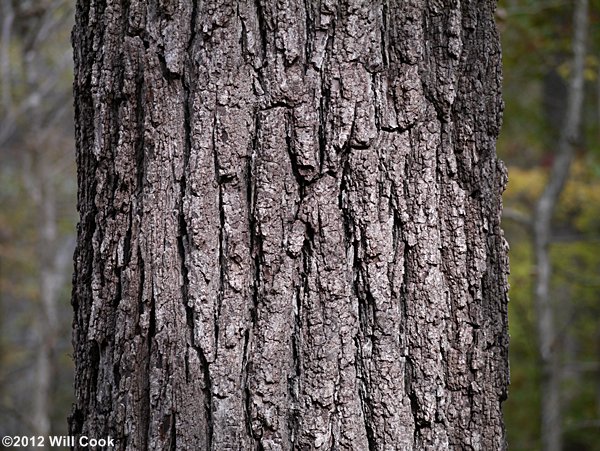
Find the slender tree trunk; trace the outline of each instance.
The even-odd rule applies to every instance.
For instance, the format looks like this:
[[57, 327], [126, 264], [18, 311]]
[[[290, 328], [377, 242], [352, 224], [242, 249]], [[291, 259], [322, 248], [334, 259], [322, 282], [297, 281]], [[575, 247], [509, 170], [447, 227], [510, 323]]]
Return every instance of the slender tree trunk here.
[[558, 348], [555, 311], [550, 294], [551, 264], [549, 252], [552, 230], [552, 217], [560, 195], [567, 180], [574, 154], [574, 144], [577, 140], [581, 123], [584, 83], [585, 46], [587, 31], [588, 0], [576, 0], [573, 21], [573, 64], [564, 122], [557, 148], [557, 154], [554, 160], [546, 187], [536, 205], [533, 222], [535, 261], [536, 265], [535, 298], [539, 355], [542, 363], [541, 390], [541, 423], [542, 447], [544, 451], [561, 451], [562, 445], [561, 369], [560, 356]]
[[115, 438], [119, 449], [288, 450], [505, 449], [501, 407], [507, 388], [507, 249], [499, 223], [506, 172], [494, 153], [501, 118], [500, 53], [492, 1], [291, 1], [283, 4], [267, 1], [82, 1], [78, 2], [74, 40], [76, 71], [75, 81], [80, 221], [73, 296], [77, 401], [70, 420], [72, 434]]
[[37, 225], [38, 246], [36, 251], [40, 264], [39, 285], [40, 307], [37, 327], [38, 337], [35, 392], [32, 421], [38, 429], [36, 433], [43, 436], [50, 435], [51, 384], [53, 369], [52, 358], [54, 353], [57, 329], [57, 308], [58, 296], [61, 285], [61, 274], [56, 272], [53, 257], [58, 238], [56, 208], [56, 197], [52, 181], [47, 179], [42, 171], [46, 168], [43, 160], [35, 163], [35, 175], [39, 189], [39, 198], [36, 206], [39, 213]]
[[51, 413], [52, 381], [55, 371], [53, 360], [56, 356], [56, 341], [58, 334], [58, 315], [60, 291], [64, 286], [68, 272], [68, 267], [73, 246], [73, 238], [65, 240], [60, 237], [58, 229], [56, 181], [52, 173], [53, 165], [45, 153], [38, 150], [43, 145], [41, 138], [36, 148], [26, 151], [23, 174], [24, 182], [37, 213], [36, 224], [36, 256], [39, 269], [37, 280], [39, 295], [39, 307], [36, 311], [36, 316], [33, 329], [36, 340], [35, 347], [35, 383], [31, 391], [31, 423], [36, 430], [30, 432], [38, 436], [48, 436], [51, 431]]
[[[3, 112], [9, 112], [12, 108], [12, 100], [10, 72], [10, 39], [13, 23], [15, 17], [11, 2], [3, 2], [0, 6], [0, 11], [2, 14], [0, 38], [0, 79], [2, 82], [0, 86], [1, 91], [0, 102]], [[2, 126], [0, 134], [0, 139], [4, 133]]]

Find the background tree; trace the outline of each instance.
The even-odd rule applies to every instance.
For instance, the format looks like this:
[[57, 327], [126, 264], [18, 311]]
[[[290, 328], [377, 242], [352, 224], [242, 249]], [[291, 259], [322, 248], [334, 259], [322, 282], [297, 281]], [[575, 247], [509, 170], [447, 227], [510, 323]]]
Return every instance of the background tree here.
[[[597, 125], [599, 114], [596, 89], [598, 37], [598, 14], [600, 3], [591, 0], [586, 13], [584, 2], [567, 3], [548, 1], [536, 2], [521, 0], [502, 4], [505, 21], [504, 37], [507, 110], [503, 136], [498, 151], [509, 163], [509, 187], [505, 196], [507, 237], [511, 245], [511, 395], [506, 412], [511, 449], [558, 449], [597, 450], [600, 430], [597, 411], [598, 369], [598, 275], [600, 267], [597, 233], [600, 204], [598, 198], [600, 180]], [[587, 53], [583, 46], [585, 33], [589, 33]]]
[[74, 37], [77, 148], [80, 220], [73, 301], [75, 316], [76, 403], [71, 419], [71, 433], [114, 437], [123, 448], [276, 449], [501, 449], [505, 447], [501, 405], [507, 386], [506, 247], [499, 225], [500, 197], [507, 175], [494, 154], [502, 107], [500, 96], [500, 50], [493, 20], [495, 2], [363, 2], [344, 1], [272, 3], [97, 1], [78, 1]]
[[550, 284], [552, 268], [549, 251], [552, 232], [552, 217], [570, 171], [571, 164], [574, 158], [574, 145], [578, 140], [581, 120], [584, 90], [584, 75], [588, 18], [588, 0], [577, 0], [573, 20], [573, 60], [565, 114], [562, 120], [563, 124], [558, 143], [557, 150], [551, 169], [549, 180], [537, 202], [532, 224], [536, 272], [534, 292], [537, 320], [537, 330], [538, 346], [542, 367], [542, 406], [541, 410], [542, 424], [543, 449], [547, 451], [560, 451], [562, 447], [562, 406], [560, 393], [561, 373], [559, 353], [552, 351], [557, 344], [556, 308], [552, 304], [550, 296]]
[[74, 247], [73, 227], [75, 218], [73, 205], [75, 195], [72, 128], [71, 83], [72, 52], [68, 47], [68, 30], [72, 23], [72, 8], [66, 0], [26, 1], [6, 1], [0, 2], [0, 182], [2, 189], [0, 196], [0, 276], [2, 321], [0, 340], [3, 345], [0, 360], [0, 435], [48, 435], [52, 433], [65, 433], [64, 414], [70, 398], [66, 389], [72, 382], [72, 367], [65, 355], [69, 346], [68, 295], [65, 284], [69, 279], [71, 255]]

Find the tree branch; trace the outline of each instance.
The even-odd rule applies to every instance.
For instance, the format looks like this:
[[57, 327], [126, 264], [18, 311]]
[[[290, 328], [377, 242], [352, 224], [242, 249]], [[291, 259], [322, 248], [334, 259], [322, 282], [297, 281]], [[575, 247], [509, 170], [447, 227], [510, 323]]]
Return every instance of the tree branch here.
[[528, 229], [532, 227], [533, 220], [530, 216], [515, 209], [508, 207], [504, 207], [502, 215], [503, 219], [507, 219], [518, 223], [524, 226]]

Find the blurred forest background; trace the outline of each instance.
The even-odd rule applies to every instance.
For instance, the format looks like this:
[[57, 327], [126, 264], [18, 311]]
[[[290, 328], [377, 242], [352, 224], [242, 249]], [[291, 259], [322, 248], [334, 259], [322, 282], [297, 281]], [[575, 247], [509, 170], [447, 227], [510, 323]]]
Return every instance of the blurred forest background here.
[[[509, 446], [513, 450], [600, 450], [600, 0], [501, 0], [496, 14], [503, 42], [505, 117], [497, 151], [509, 168], [509, 186], [504, 196], [505, 212], [503, 223], [511, 249], [510, 331], [511, 387], [505, 407]], [[73, 0], [0, 0], [0, 436], [67, 434], [66, 420], [72, 404], [71, 318], [70, 289], [76, 222], [76, 175], [73, 134], [71, 26], [73, 21]]]

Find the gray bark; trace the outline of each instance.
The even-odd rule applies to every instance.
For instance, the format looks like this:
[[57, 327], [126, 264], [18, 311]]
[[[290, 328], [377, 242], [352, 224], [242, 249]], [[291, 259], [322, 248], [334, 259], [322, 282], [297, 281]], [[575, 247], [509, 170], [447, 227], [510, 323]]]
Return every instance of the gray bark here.
[[535, 299], [538, 345], [542, 368], [541, 383], [541, 422], [542, 450], [547, 451], [560, 451], [562, 447], [562, 439], [561, 366], [555, 312], [550, 293], [550, 282], [552, 270], [549, 249], [552, 232], [552, 217], [560, 195], [568, 177], [575, 151], [574, 147], [579, 135], [583, 102], [585, 53], [588, 18], [588, 0], [576, 0], [573, 19], [573, 62], [563, 126], [561, 130], [556, 155], [549, 176], [549, 180], [536, 206], [533, 219], [534, 249], [536, 269], [535, 288]]
[[372, 450], [506, 449], [501, 409], [508, 383], [506, 245], [499, 223], [506, 171], [495, 155], [495, 143], [502, 117], [500, 49], [493, 19], [495, 2], [377, 1], [367, 4], [345, 0], [273, 2], [79, 0], [74, 34], [76, 121], [80, 221], [73, 295], [77, 401], [69, 421], [72, 434], [116, 438], [119, 449]]

